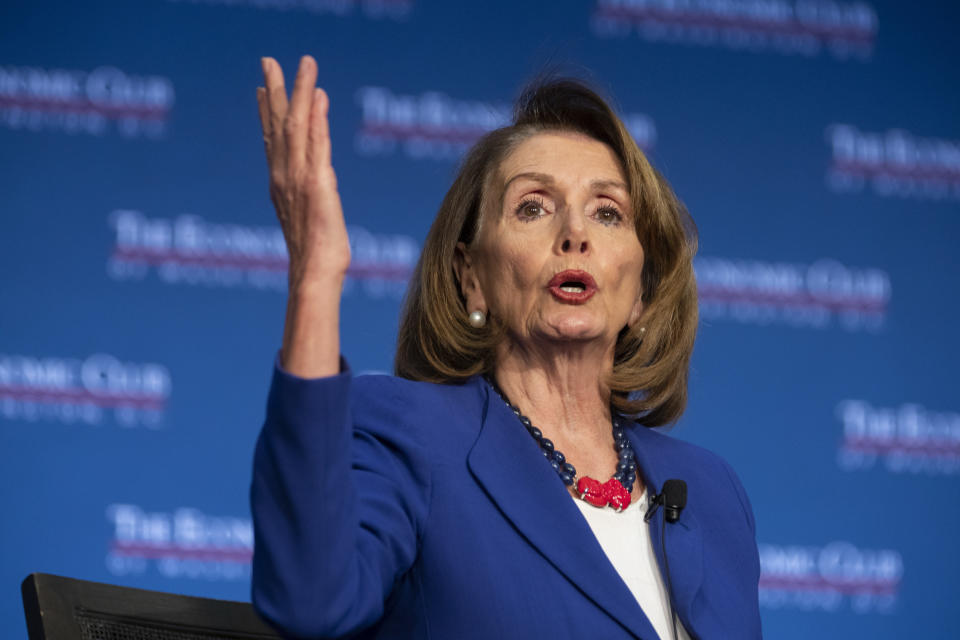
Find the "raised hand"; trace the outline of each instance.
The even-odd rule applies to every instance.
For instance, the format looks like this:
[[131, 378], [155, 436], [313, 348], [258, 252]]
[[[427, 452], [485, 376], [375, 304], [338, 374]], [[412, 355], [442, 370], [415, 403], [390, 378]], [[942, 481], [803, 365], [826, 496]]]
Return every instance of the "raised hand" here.
[[266, 86], [257, 88], [258, 105], [270, 175], [270, 194], [285, 237], [290, 259], [289, 281], [291, 292], [315, 282], [329, 283], [331, 278], [342, 280], [349, 264], [350, 252], [335, 173], [331, 163], [331, 148], [328, 120], [329, 99], [323, 90], [316, 87], [317, 65], [312, 57], [304, 56], [301, 60], [291, 98], [288, 103], [282, 70], [273, 58], [263, 58], [262, 63]]
[[257, 97], [270, 177], [270, 195], [283, 231], [289, 255], [289, 293], [281, 359], [286, 371], [302, 377], [317, 377], [335, 374], [339, 369], [339, 305], [343, 282], [350, 260], [350, 251], [335, 173], [332, 166], [328, 118], [329, 101], [325, 91], [316, 87], [317, 65], [311, 56], [301, 58], [292, 95], [288, 103], [282, 70], [273, 58], [263, 58], [262, 63], [266, 87], [257, 87]]

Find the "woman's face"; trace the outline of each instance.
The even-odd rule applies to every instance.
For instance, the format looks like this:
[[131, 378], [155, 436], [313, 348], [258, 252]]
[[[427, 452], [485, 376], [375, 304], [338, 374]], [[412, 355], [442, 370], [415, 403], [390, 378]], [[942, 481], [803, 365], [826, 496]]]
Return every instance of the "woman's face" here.
[[604, 347], [613, 346], [620, 331], [639, 317], [642, 307], [640, 302], [643, 249], [636, 234], [625, 177], [617, 157], [607, 145], [584, 135], [568, 132], [539, 133], [523, 141], [503, 162], [492, 179], [478, 237], [470, 248], [459, 246], [458, 269], [468, 311], [486, 311], [504, 323], [512, 339], [520, 343], [531, 341], [595, 341]]

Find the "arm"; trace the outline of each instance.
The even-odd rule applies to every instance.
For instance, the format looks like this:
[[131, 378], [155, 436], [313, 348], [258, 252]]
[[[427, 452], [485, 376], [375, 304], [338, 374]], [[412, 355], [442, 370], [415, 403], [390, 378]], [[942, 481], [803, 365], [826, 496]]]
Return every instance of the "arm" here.
[[417, 444], [405, 438], [410, 430], [396, 432], [405, 409], [399, 398], [379, 413], [371, 413], [389, 394], [374, 395], [360, 407], [367, 417], [352, 416], [349, 400], [353, 383], [348, 374], [339, 373], [339, 302], [351, 254], [331, 160], [327, 95], [316, 87], [317, 67], [308, 55], [302, 59], [289, 105], [279, 64], [269, 58], [262, 59], [266, 86], [256, 90], [270, 176], [270, 193], [289, 253], [289, 293], [281, 354], [271, 385], [266, 421], [257, 445], [250, 499], [254, 521], [253, 602], [262, 614], [287, 633], [298, 637], [341, 635], [368, 625], [382, 615], [384, 602], [396, 579], [412, 565], [428, 482]]
[[270, 195], [283, 231], [289, 255], [289, 291], [281, 357], [283, 366], [292, 374], [304, 377], [334, 376], [339, 370], [339, 306], [343, 282], [350, 260], [349, 243], [332, 163], [328, 118], [329, 101], [323, 89], [316, 88], [317, 68], [314, 59], [306, 55], [301, 61], [289, 105], [281, 67], [271, 58], [262, 59], [266, 87], [257, 88], [258, 106], [270, 175]]
[[348, 373], [316, 380], [298, 378], [275, 368], [265, 424], [257, 444], [251, 499], [255, 533], [252, 599], [260, 614], [293, 637], [336, 637], [370, 626], [383, 614], [385, 601], [397, 580], [410, 568], [416, 556], [419, 532], [428, 510], [430, 482], [427, 459], [411, 425], [403, 424], [413, 413], [393, 385], [384, 385], [364, 397], [353, 412], [348, 401], [354, 383]]

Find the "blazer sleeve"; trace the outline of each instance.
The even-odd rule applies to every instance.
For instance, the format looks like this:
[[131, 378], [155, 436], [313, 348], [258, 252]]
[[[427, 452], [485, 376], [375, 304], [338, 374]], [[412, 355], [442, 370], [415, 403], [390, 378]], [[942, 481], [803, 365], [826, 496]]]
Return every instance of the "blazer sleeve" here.
[[256, 445], [250, 498], [255, 538], [251, 600], [262, 616], [291, 637], [334, 637], [348, 634], [375, 623], [383, 614], [385, 601], [394, 585], [413, 564], [429, 504], [430, 482], [428, 460], [416, 436], [415, 413], [394, 379], [385, 376], [361, 394], [348, 371], [328, 378], [304, 379], [286, 373], [276, 363], [268, 399], [266, 419]]

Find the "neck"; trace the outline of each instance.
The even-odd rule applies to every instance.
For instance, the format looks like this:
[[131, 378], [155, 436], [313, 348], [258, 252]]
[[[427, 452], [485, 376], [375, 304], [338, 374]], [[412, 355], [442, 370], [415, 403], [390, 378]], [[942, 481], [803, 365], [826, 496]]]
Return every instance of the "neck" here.
[[555, 438], [575, 442], [606, 442], [610, 437], [610, 392], [605, 383], [606, 377], [612, 372], [614, 344], [604, 348], [591, 343], [558, 343], [523, 345], [507, 340], [498, 351], [497, 362], [494, 375], [497, 383], [513, 404], [519, 407], [541, 430]]

